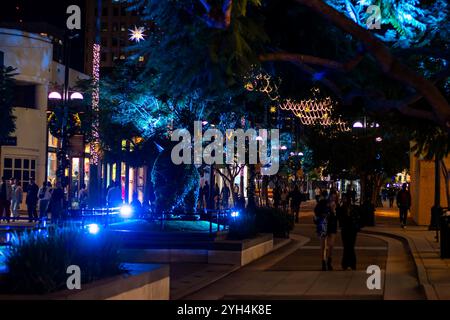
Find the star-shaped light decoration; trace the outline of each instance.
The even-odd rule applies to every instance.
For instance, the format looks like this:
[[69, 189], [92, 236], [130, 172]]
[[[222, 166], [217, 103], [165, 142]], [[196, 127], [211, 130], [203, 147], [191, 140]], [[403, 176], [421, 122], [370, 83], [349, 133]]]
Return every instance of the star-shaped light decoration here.
[[145, 32], [145, 28], [143, 27], [139, 27], [139, 28], [135, 26], [134, 29], [129, 29], [130, 33], [130, 40], [134, 41], [139, 43], [141, 40], [145, 40], [145, 36], [147, 36], [143, 33]]

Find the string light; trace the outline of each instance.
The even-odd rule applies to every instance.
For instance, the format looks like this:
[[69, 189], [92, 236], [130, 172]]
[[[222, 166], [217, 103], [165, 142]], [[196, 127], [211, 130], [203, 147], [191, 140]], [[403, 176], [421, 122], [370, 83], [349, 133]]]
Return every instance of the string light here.
[[129, 29], [130, 33], [130, 37], [129, 39], [138, 43], [142, 40], [145, 40], [145, 36], [147, 36], [143, 33], [145, 32], [145, 28], [143, 27], [139, 27], [139, 28], [135, 26], [134, 29]]
[[[332, 115], [334, 107], [334, 103], [330, 97], [320, 98], [320, 89], [314, 88], [311, 90], [313, 94], [312, 98], [299, 101], [295, 101], [291, 99], [281, 99], [278, 91], [280, 80], [277, 80], [278, 84], [273, 81], [270, 75], [261, 71], [256, 71], [253, 69], [249, 76], [245, 77], [245, 81], [244, 88], [248, 91], [254, 91], [264, 93], [268, 96], [271, 101], [277, 101], [279, 109], [291, 111], [299, 118], [301, 123], [306, 126], [318, 125], [327, 126], [334, 126], [341, 131], [349, 131], [350, 129], [346, 123], [339, 118], [333, 120]], [[270, 110], [271, 112], [275, 112], [275, 108], [272, 106]]]
[[[95, 115], [99, 112], [99, 91], [100, 69], [100, 44], [93, 44], [93, 69], [92, 73], [94, 82], [94, 87], [92, 95], [92, 107]], [[93, 138], [90, 144], [90, 160], [92, 165], [98, 165], [99, 161], [99, 136], [98, 132], [99, 126], [99, 121], [97, 116], [95, 116], [93, 121]]]
[[251, 74], [244, 78], [246, 82], [244, 86], [246, 90], [251, 91], [255, 91], [265, 93], [272, 101], [276, 101], [280, 99], [278, 92], [278, 89], [280, 82], [278, 79], [278, 84], [273, 81], [270, 75], [259, 70], [257, 70], [253, 67]]

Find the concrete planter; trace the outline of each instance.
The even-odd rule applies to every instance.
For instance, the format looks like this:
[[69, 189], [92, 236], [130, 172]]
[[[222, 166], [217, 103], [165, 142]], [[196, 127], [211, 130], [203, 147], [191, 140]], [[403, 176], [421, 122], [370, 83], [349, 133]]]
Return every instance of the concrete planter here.
[[170, 289], [169, 270], [169, 266], [165, 265], [151, 264], [125, 264], [125, 268], [130, 271], [128, 274], [118, 276], [82, 285], [80, 290], [66, 290], [54, 293], [43, 295], [8, 295], [0, 296], [0, 300], [169, 300]]
[[238, 241], [226, 240], [222, 238], [217, 238], [213, 241], [209, 242], [204, 248], [152, 248], [126, 249], [121, 251], [121, 257], [124, 261], [137, 262], [141, 263], [146, 262], [166, 263], [173, 262], [188, 262], [203, 263], [220, 264], [245, 265], [265, 255], [273, 250], [273, 234], [262, 234], [255, 238], [251, 239], [246, 239]]
[[273, 234], [264, 234], [252, 239], [245, 239], [240, 241], [224, 240], [216, 241], [213, 246], [215, 249], [208, 252], [208, 263], [225, 264], [230, 264], [243, 266], [267, 254], [273, 250]]

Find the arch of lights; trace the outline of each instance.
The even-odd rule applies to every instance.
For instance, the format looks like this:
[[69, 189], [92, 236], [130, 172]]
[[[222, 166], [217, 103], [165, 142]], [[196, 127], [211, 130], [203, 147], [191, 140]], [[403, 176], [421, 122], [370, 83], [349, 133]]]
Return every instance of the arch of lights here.
[[312, 98], [295, 101], [291, 99], [282, 99], [278, 93], [279, 81], [276, 83], [272, 80], [269, 74], [262, 72], [252, 72], [249, 76], [245, 78], [246, 82], [244, 86], [247, 91], [255, 91], [263, 93], [267, 95], [271, 101], [277, 101], [278, 107], [282, 110], [292, 111], [294, 115], [299, 118], [301, 123], [306, 126], [318, 125], [325, 126], [334, 126], [341, 131], [349, 131], [350, 129], [347, 124], [339, 118], [335, 119], [332, 118], [332, 114], [335, 103], [330, 97], [320, 98], [320, 91], [317, 87], [312, 89]]

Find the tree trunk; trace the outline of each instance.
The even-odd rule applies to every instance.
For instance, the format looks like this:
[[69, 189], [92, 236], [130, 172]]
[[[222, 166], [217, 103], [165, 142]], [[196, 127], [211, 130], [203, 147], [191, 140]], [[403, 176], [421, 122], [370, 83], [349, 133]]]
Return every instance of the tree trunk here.
[[446, 191], [447, 205], [447, 209], [448, 207], [450, 211], [450, 175], [448, 170], [446, 166], [444, 161], [442, 159], [441, 163], [441, 167], [443, 172], [445, 185]]
[[392, 55], [387, 47], [370, 32], [355, 23], [344, 15], [322, 1], [318, 0], [296, 0], [297, 2], [310, 8], [331, 22], [344, 31], [353, 36], [364, 44], [369, 53], [376, 59], [384, 73], [393, 78], [415, 89], [426, 99], [432, 108], [436, 122], [450, 130], [450, 107], [446, 99], [432, 82], [414, 72], [400, 62]]

